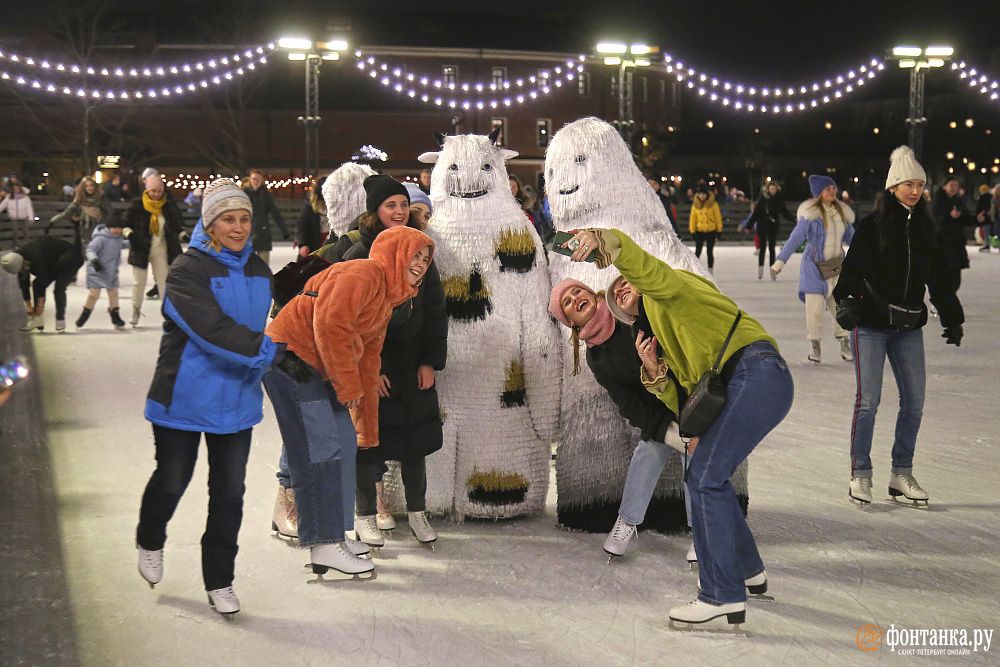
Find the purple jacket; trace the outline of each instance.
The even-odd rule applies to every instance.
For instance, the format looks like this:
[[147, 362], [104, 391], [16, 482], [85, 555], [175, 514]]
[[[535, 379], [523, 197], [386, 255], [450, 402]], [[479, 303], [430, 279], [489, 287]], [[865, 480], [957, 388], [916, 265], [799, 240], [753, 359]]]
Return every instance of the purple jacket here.
[[[825, 297], [828, 293], [828, 283], [822, 277], [816, 263], [827, 259], [824, 255], [827, 231], [824, 227], [822, 217], [814, 200], [807, 200], [800, 205], [797, 212], [798, 222], [776, 259], [786, 263], [803, 241], [807, 242], [800, 266], [799, 297], [803, 302], [805, 293], [823, 294]], [[852, 209], [842, 202], [840, 202], [845, 218], [845, 228], [841, 243], [849, 245], [854, 233], [854, 214]]]

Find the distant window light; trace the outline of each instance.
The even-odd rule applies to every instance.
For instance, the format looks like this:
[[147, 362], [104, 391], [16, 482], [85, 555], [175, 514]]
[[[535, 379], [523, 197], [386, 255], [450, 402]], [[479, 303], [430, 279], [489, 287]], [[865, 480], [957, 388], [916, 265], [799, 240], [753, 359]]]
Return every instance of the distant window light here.
[[610, 78], [610, 97], [618, 97], [618, 76], [613, 74]]
[[500, 132], [495, 145], [504, 146], [507, 144], [506, 140], [507, 136], [506, 127], [506, 119], [501, 117], [493, 117], [491, 120], [491, 131], [499, 128]]
[[457, 86], [458, 70], [458, 66], [443, 66], [443, 83], [446, 88], [454, 88]]
[[504, 67], [492, 67], [492, 84], [496, 90], [503, 90], [503, 85], [507, 78], [507, 69]]
[[551, 136], [551, 119], [537, 119], [536, 128], [536, 143], [538, 147], [547, 147]]
[[577, 75], [578, 94], [582, 96], [588, 96], [590, 93], [590, 86], [589, 73], [585, 72], [582, 72]]

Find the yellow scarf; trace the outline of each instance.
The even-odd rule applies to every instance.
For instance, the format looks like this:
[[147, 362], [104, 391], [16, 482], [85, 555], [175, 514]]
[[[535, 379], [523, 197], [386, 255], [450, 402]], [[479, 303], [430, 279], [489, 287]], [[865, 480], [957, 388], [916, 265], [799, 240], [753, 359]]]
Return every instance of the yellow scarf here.
[[165, 195], [160, 200], [154, 200], [149, 197], [148, 191], [144, 191], [142, 196], [143, 206], [145, 210], [151, 214], [150, 229], [151, 236], [158, 236], [159, 232], [159, 219], [162, 208], [166, 202]]

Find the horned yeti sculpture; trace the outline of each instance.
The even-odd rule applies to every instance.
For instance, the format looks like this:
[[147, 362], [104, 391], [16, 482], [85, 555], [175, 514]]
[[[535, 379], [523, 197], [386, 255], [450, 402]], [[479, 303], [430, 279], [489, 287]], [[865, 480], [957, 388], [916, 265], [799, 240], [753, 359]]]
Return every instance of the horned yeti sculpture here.
[[[701, 261], [679, 240], [659, 200], [635, 164], [627, 145], [611, 125], [591, 116], [570, 123], [558, 131], [547, 148], [545, 164], [546, 191], [556, 232], [591, 227], [614, 227], [626, 233], [643, 248], [676, 269], [684, 269], [710, 279]], [[597, 532], [608, 531], [615, 522], [630, 461], [639, 433], [620, 417], [616, 407], [585, 365], [573, 376], [572, 347], [564, 343], [559, 447], [556, 461], [557, 511], [561, 526]], [[646, 515], [644, 526], [670, 532], [683, 530], [686, 523], [683, 502], [683, 461], [674, 453], [663, 472]], [[550, 258], [551, 283], [570, 277], [601, 291], [619, 274], [613, 266], [599, 271], [593, 264], [572, 262], [565, 256], [553, 253]], [[746, 464], [732, 478], [743, 503], [746, 498]]]
[[550, 282], [542, 244], [532, 224], [510, 193], [505, 161], [518, 153], [495, 146], [496, 132], [489, 137], [476, 135], [440, 136], [441, 151], [420, 155], [421, 162], [434, 163], [430, 196], [434, 213], [427, 232], [436, 241], [435, 260], [444, 286], [449, 317], [448, 363], [437, 379], [444, 425], [444, 448], [427, 458], [427, 510], [446, 513], [458, 522], [466, 518], [505, 518], [540, 513], [544, 508], [549, 479], [550, 452], [557, 425], [560, 378], [559, 334], [547, 310]]

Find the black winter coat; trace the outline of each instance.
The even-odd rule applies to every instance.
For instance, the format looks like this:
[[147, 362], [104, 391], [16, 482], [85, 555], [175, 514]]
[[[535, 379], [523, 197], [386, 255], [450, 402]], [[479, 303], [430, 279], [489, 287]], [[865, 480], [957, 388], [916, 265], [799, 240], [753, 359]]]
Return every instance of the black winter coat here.
[[307, 200], [304, 203], [297, 223], [295, 239], [296, 243], [299, 247], [307, 247], [310, 253], [314, 252], [321, 247], [322, 229], [322, 216], [313, 209], [311, 202]]
[[[47, 235], [34, 238], [15, 251], [23, 257], [26, 265], [30, 263], [27, 271], [23, 271], [18, 274], [19, 284], [25, 302], [30, 302], [33, 289], [35, 301], [44, 297], [46, 288], [51, 284], [61, 278], [66, 284], [72, 279], [84, 262], [84, 255], [79, 242], [73, 243]], [[33, 274], [35, 278], [32, 286], [30, 278]]]
[[886, 227], [887, 246], [881, 250], [879, 226], [876, 221], [880, 211], [873, 212], [858, 223], [833, 294], [838, 303], [851, 295], [860, 300], [859, 325], [888, 330], [889, 322], [886, 306], [873, 296], [865, 284], [866, 280], [881, 300], [904, 307], [923, 310], [918, 326], [926, 325], [927, 313], [924, 303], [925, 287], [929, 290], [931, 302], [937, 307], [943, 327], [964, 323], [964, 312], [956, 293], [949, 269], [942, 260], [932, 220], [919, 218], [926, 207], [919, 204], [912, 214], [893, 196], [888, 194], [883, 223]]
[[[957, 195], [952, 198], [942, 189], [936, 193], [933, 202], [933, 216], [936, 223], [944, 257], [953, 272], [970, 266], [966, 247], [965, 226], [973, 226], [977, 224], [974, 217], [969, 213], [965, 200]], [[959, 218], [952, 218], [950, 214], [954, 207], [960, 212]]]
[[781, 217], [783, 217], [791, 222], [797, 221], [789, 212], [780, 193], [773, 196], [762, 195], [755, 206], [746, 226], [748, 228], [756, 228], [757, 234], [777, 234]]
[[606, 342], [587, 348], [586, 360], [597, 381], [608, 393], [620, 413], [631, 425], [640, 429], [642, 439], [664, 442], [669, 424], [676, 420], [676, 416], [663, 402], [647, 391], [640, 379], [641, 360], [635, 348], [635, 337], [630, 326], [616, 321], [615, 331]]
[[[443, 370], [446, 362], [448, 321], [443, 287], [436, 266], [432, 261], [416, 295], [393, 310], [382, 349], [380, 374], [387, 376], [390, 384], [390, 395], [379, 400], [379, 446], [358, 451], [358, 461], [370, 464], [388, 460], [407, 460], [426, 456], [440, 449], [443, 443], [442, 423], [436, 385], [424, 391], [418, 388], [417, 372], [420, 365], [429, 365], [436, 371]], [[343, 261], [368, 257], [374, 234], [362, 226], [360, 240], [343, 253]], [[349, 242], [346, 233], [339, 241]]]
[[[123, 226], [131, 229], [132, 233], [128, 238], [130, 245], [128, 264], [141, 269], [148, 268], [151, 240], [150, 226], [151, 214], [144, 208], [141, 194], [130, 202], [124, 215]], [[167, 248], [167, 260], [169, 264], [182, 253], [180, 235], [185, 231], [181, 212], [173, 198], [166, 194], [167, 200], [161, 210], [165, 222], [164, 237]]]
[[273, 196], [263, 184], [258, 190], [248, 186], [243, 189], [250, 199], [252, 206], [252, 220], [251, 239], [255, 251], [267, 252], [272, 250], [273, 242], [269, 219], [273, 219], [285, 239], [290, 237], [281, 215], [275, 204]]

